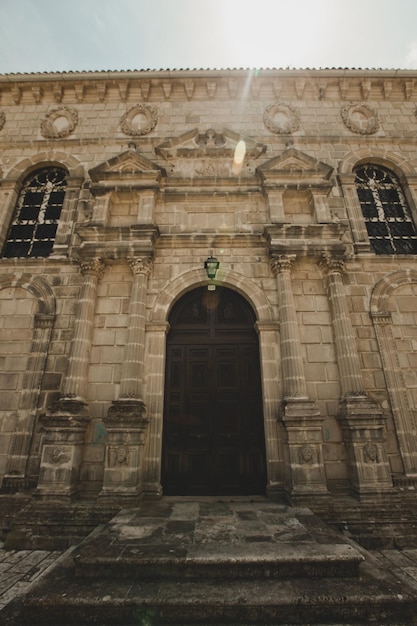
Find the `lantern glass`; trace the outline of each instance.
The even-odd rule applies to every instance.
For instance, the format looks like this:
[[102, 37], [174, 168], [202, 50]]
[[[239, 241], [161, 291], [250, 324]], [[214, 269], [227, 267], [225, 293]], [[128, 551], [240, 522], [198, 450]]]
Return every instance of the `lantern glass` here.
[[216, 274], [220, 264], [218, 260], [214, 257], [211, 256], [205, 261], [204, 266], [206, 270], [207, 274], [207, 275], [210, 280], [214, 280], [216, 276]]

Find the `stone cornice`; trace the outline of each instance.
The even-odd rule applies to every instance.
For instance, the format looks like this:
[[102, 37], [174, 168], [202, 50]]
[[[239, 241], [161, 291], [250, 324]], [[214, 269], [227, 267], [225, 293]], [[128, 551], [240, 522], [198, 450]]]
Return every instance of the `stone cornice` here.
[[1, 104], [37, 103], [44, 102], [73, 104], [88, 101], [134, 101], [188, 100], [238, 98], [248, 91], [251, 97], [259, 96], [262, 88], [262, 98], [268, 97], [271, 103], [284, 97], [293, 100], [304, 99], [354, 101], [379, 100], [410, 100], [416, 94], [417, 70], [349, 70], [327, 69], [322, 70], [266, 69], [262, 70], [195, 70], [107, 72], [16, 74], [0, 75], [0, 88]]
[[363, 78], [381, 77], [386, 78], [417, 78], [417, 70], [407, 69], [371, 69], [354, 68], [298, 69], [294, 68], [288, 69], [281, 68], [259, 69], [212, 69], [148, 70], [94, 71], [21, 73], [0, 74], [0, 83], [27, 82], [40, 81], [38, 82], [88, 80], [113, 80], [145, 78], [149, 79], [154, 78], [162, 79], [173, 78], [226, 77], [246, 77], [250, 74], [263, 77], [300, 77], [313, 78], [318, 76], [326, 78], [332, 77], [351, 78], [358, 77]]
[[169, 177], [163, 180], [163, 184], [160, 189], [165, 195], [166, 199], [174, 199], [178, 200], [181, 194], [194, 195], [206, 194], [215, 191], [220, 194], [223, 193], [227, 194], [236, 193], [246, 193], [250, 192], [261, 193], [261, 188], [257, 179], [251, 176], [239, 178], [231, 176], [228, 178], [208, 177], [188, 178]]
[[83, 260], [99, 257], [105, 261], [142, 256], [152, 256], [155, 241], [159, 235], [158, 227], [151, 225], [141, 225], [117, 227], [110, 227], [79, 225], [75, 230], [81, 241], [81, 243], [75, 253], [76, 256]]
[[345, 253], [346, 245], [342, 240], [343, 235], [346, 229], [346, 225], [339, 223], [334, 223], [330, 224], [314, 224], [306, 225], [276, 224], [270, 225], [265, 228], [264, 235], [269, 245], [271, 255], [288, 255], [295, 254], [298, 256], [321, 256], [326, 253], [341, 255]]
[[265, 249], [266, 245], [265, 239], [262, 233], [240, 233], [222, 234], [210, 232], [202, 234], [187, 234], [183, 233], [179, 234], [161, 234], [157, 243], [157, 248], [172, 249], [182, 249], [186, 248], [191, 249], [203, 248], [207, 252], [211, 249], [218, 249], [231, 247], [236, 248], [249, 248], [253, 252], [254, 247]]

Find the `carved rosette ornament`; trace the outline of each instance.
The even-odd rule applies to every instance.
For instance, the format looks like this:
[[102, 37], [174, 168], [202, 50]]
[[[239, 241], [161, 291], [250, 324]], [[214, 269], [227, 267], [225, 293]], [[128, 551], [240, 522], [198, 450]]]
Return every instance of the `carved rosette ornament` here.
[[274, 134], [290, 134], [298, 130], [300, 125], [300, 120], [298, 111], [295, 108], [288, 104], [282, 103], [271, 105], [266, 108], [263, 115], [263, 120], [266, 127]]
[[138, 104], [125, 113], [120, 122], [121, 129], [124, 134], [132, 136], [139, 136], [148, 134], [154, 129], [158, 121], [158, 112], [156, 108], [152, 106], [143, 104]]
[[49, 112], [41, 122], [41, 134], [46, 138], [62, 138], [67, 136], [73, 132], [78, 122], [78, 113], [75, 109], [67, 107], [60, 107]]
[[356, 134], [367, 135], [373, 134], [378, 131], [380, 126], [377, 111], [368, 105], [361, 103], [356, 104], [347, 104], [342, 107], [341, 112], [341, 116], [344, 123], [347, 128]]
[[4, 127], [6, 119], [5, 113], [2, 111], [0, 111], [0, 131]]

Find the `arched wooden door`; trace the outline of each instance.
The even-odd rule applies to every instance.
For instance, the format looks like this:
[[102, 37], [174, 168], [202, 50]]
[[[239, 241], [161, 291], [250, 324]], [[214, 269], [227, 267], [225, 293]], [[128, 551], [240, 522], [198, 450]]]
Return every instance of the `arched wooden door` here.
[[256, 320], [253, 310], [245, 299], [231, 289], [221, 288], [209, 292], [204, 286], [186, 294], [174, 306], [169, 319], [170, 329], [167, 339], [167, 349], [163, 439], [162, 484], [165, 495], [243, 495], [264, 494], [266, 485], [266, 466], [258, 340], [254, 325]]

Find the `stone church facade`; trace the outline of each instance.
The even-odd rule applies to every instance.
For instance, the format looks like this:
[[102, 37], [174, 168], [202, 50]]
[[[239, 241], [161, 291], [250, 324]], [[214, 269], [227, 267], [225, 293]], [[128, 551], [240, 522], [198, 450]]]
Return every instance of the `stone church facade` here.
[[325, 70], [157, 71], [6, 75], [0, 77], [0, 477], [3, 492], [32, 491], [41, 498], [88, 498], [130, 502], [163, 495], [266, 495], [309, 503], [349, 493], [362, 501], [413, 495], [417, 484], [417, 162], [416, 72], [407, 71]]

